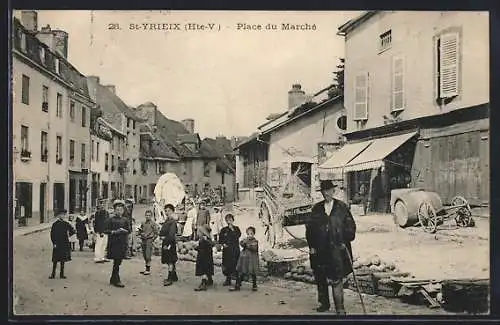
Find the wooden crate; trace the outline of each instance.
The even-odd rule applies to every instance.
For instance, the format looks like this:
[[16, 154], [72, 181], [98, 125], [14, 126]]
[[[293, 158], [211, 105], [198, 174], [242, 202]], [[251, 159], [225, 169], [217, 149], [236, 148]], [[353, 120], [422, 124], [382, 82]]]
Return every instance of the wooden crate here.
[[392, 298], [397, 297], [400, 289], [401, 285], [396, 282], [389, 279], [380, 279], [376, 284], [377, 294], [385, 297]]

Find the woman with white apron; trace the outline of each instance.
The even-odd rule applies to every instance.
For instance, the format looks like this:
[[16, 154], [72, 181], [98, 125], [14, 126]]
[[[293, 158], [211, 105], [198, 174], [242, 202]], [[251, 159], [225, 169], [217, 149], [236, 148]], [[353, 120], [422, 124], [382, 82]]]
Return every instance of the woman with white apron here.
[[197, 215], [197, 212], [195, 207], [195, 203], [191, 200], [189, 200], [187, 204], [187, 216], [185, 224], [183, 230], [182, 237], [186, 239], [192, 239], [193, 233], [193, 228], [195, 224]]

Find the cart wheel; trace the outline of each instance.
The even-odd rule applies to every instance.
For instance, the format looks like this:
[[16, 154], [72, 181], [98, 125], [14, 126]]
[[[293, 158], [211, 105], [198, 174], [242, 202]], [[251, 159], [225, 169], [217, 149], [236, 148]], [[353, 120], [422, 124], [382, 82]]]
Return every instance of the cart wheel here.
[[472, 212], [470, 207], [466, 199], [460, 196], [457, 196], [452, 199], [451, 203], [452, 207], [457, 207], [455, 213], [456, 215], [455, 220], [458, 227], [467, 227], [473, 224], [472, 217]]
[[424, 228], [424, 231], [430, 233], [434, 233], [437, 231], [438, 217], [436, 212], [432, 205], [428, 202], [422, 202], [419, 207], [417, 214], [420, 225]]
[[274, 227], [272, 220], [272, 216], [268, 207], [266, 203], [264, 202], [263, 202], [260, 207], [259, 212], [259, 217], [263, 223], [265, 227], [265, 236], [267, 242], [270, 243], [272, 248], [274, 248], [276, 243], [276, 235]]

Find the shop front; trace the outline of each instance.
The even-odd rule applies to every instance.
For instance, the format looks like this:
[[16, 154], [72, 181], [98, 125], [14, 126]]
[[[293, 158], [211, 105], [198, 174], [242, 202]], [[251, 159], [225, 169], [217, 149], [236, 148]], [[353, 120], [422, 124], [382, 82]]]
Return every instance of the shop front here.
[[321, 179], [341, 180], [344, 184], [344, 200], [350, 204], [362, 205], [366, 213], [371, 212], [377, 212], [386, 213], [390, 211], [390, 194], [393, 189], [410, 187], [411, 179], [411, 171], [418, 132], [413, 131], [408, 133], [392, 135], [347, 144], [338, 151], [327, 161], [319, 167]]

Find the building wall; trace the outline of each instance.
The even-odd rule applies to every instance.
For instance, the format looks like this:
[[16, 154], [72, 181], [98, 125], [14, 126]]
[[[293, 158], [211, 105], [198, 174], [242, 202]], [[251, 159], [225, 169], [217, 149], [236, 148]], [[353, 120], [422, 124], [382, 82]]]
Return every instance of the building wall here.
[[[125, 180], [126, 186], [130, 186], [132, 197], [134, 194], [134, 186], [138, 185], [141, 177], [140, 168], [139, 154], [140, 150], [140, 142], [139, 123], [125, 117], [124, 118], [125, 121], [124, 126], [124, 133], [128, 136], [125, 140], [125, 157], [128, 161], [127, 170], [125, 174]], [[139, 192], [137, 189], [137, 195]]]
[[[270, 134], [267, 179], [270, 180], [273, 173], [280, 167], [282, 172], [288, 175], [291, 173], [291, 166], [289, 161], [292, 157], [305, 156], [318, 163], [318, 143], [339, 143], [342, 139], [343, 130], [337, 126], [337, 119], [345, 114], [341, 103], [329, 104], [329, 107], [307, 116], [302, 117], [295, 121], [283, 127], [278, 129]], [[315, 182], [317, 170], [315, 165], [314, 166], [312, 178]]]
[[[26, 63], [21, 61], [14, 54], [13, 59], [13, 119], [12, 130], [14, 150], [19, 152], [14, 156], [13, 163], [14, 182], [25, 182], [32, 183], [32, 215], [28, 224], [36, 224], [40, 222], [40, 183], [46, 183], [46, 189], [45, 208], [46, 212], [45, 221], [53, 216], [53, 183], [65, 183], [65, 207], [68, 208], [68, 191], [67, 152], [66, 115], [68, 104], [65, 87], [55, 79], [47, 73], [41, 71]], [[29, 127], [28, 137], [29, 148], [32, 158], [28, 161], [21, 161], [20, 153], [21, 149], [21, 125]], [[41, 162], [41, 131], [48, 132], [48, 162]], [[21, 102], [22, 92], [22, 75], [29, 77], [29, 104], [27, 105]], [[48, 112], [42, 111], [42, 85], [48, 86], [49, 105]], [[56, 138], [59, 134], [62, 138], [62, 164], [56, 164]], [[63, 118], [56, 117], [56, 109], [57, 93], [63, 94]], [[14, 185], [14, 198], [16, 190]]]
[[[348, 132], [380, 126], [384, 124], [384, 115], [391, 116], [392, 59], [396, 56], [404, 57], [404, 109], [398, 116], [403, 120], [444, 113], [453, 110], [489, 102], [489, 77], [489, 18], [487, 12], [473, 12], [459, 11], [433, 12], [390, 11], [378, 13], [352, 31], [346, 36], [345, 87], [345, 105], [348, 115]], [[459, 95], [446, 105], [437, 105], [437, 56], [436, 39], [440, 33], [450, 30], [459, 32], [460, 55], [459, 64]], [[359, 124], [353, 120], [355, 96], [355, 75], [363, 72], [369, 73], [368, 118], [365, 125]], [[378, 51], [380, 35], [391, 29], [392, 43], [390, 48], [382, 52]]]

